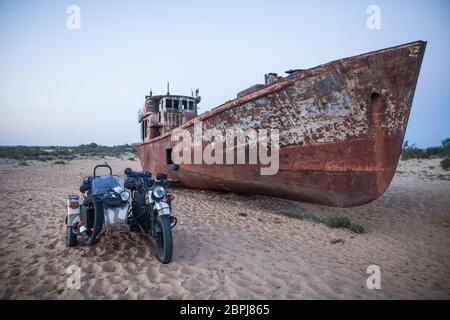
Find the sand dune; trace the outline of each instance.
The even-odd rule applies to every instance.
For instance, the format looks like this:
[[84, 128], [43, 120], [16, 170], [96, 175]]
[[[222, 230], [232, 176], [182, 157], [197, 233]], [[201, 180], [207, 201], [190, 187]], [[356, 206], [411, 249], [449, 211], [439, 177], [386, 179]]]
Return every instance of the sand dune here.
[[[174, 190], [175, 196], [174, 212], [180, 222], [174, 230], [174, 261], [168, 265], [162, 265], [156, 260], [146, 239], [140, 235], [115, 234], [102, 240], [94, 247], [65, 248], [65, 202], [68, 194], [77, 194], [82, 177], [90, 173], [94, 165], [105, 160], [93, 160], [75, 160], [65, 165], [52, 165], [45, 163], [35, 163], [29, 166], [20, 166], [6, 162], [0, 163], [0, 298], [5, 299], [239, 299], [363, 299], [398, 298], [403, 299], [450, 298], [450, 181], [419, 178], [407, 172], [399, 173], [386, 193], [379, 199], [365, 206], [349, 209], [341, 209], [265, 197], [183, 189]], [[291, 218], [284, 215], [294, 213], [323, 218], [335, 214], [345, 216], [365, 227], [367, 233], [360, 235], [341, 229], [331, 229], [321, 223]], [[381, 269], [381, 290], [369, 290], [366, 286], [368, 265], [378, 265]], [[66, 286], [67, 268], [72, 265], [81, 267], [81, 289], [70, 289]], [[140, 163], [127, 160], [107, 160], [119, 175], [128, 166], [140, 170]]]

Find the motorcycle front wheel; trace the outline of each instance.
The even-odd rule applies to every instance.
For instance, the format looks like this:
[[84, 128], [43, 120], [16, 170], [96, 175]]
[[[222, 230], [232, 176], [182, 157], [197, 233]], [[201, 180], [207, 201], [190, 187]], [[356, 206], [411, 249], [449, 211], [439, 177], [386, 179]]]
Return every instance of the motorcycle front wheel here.
[[170, 263], [172, 259], [173, 249], [172, 231], [171, 226], [171, 217], [168, 215], [164, 215], [162, 216], [158, 216], [158, 222], [161, 227], [161, 231], [158, 235], [156, 242], [157, 249], [156, 256], [159, 261], [164, 264]]

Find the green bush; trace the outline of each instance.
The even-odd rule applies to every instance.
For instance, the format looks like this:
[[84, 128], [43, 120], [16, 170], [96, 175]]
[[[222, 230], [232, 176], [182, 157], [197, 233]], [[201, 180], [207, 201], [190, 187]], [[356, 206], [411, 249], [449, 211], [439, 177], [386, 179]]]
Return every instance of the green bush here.
[[432, 157], [441, 157], [450, 156], [450, 138], [446, 138], [448, 139], [443, 140], [441, 146], [429, 147], [425, 149], [418, 148], [415, 144], [408, 145], [410, 144], [407, 140], [403, 147], [401, 157], [402, 160], [417, 159], [428, 159]]
[[284, 211], [286, 212], [281, 212], [281, 214], [290, 218], [304, 220], [309, 220], [316, 223], [323, 223], [331, 228], [344, 228], [349, 230], [355, 233], [361, 234], [365, 233], [365, 229], [362, 225], [353, 223], [346, 217], [338, 216], [334, 215], [324, 219], [312, 213], [305, 211]]
[[416, 147], [415, 144], [409, 145], [409, 143], [410, 142], [406, 141], [403, 148], [401, 156], [402, 161], [403, 160], [407, 160], [415, 158], [423, 158], [424, 152], [422, 149]]
[[326, 221], [326, 225], [331, 228], [345, 228], [357, 233], [361, 234], [365, 232], [365, 228], [361, 225], [352, 223], [347, 217], [337, 216], [330, 216]]
[[365, 230], [363, 226], [359, 224], [356, 224], [352, 223], [350, 227], [350, 230], [356, 233], [361, 234], [365, 233]]
[[445, 170], [450, 170], [450, 156], [448, 156], [442, 160], [441, 163], [441, 167]]
[[351, 224], [350, 220], [348, 218], [339, 216], [331, 216], [326, 220], [326, 224], [331, 228], [348, 228]]
[[100, 156], [104, 157], [108, 156], [113, 157], [119, 157], [131, 153], [136, 154], [131, 145], [128, 144], [115, 146], [102, 146], [95, 143], [91, 143], [86, 145], [81, 145], [74, 147], [53, 146], [49, 147], [23, 146], [16, 146], [12, 147], [8, 146], [0, 146], [0, 158], [6, 158], [18, 160], [34, 160], [45, 161], [59, 159], [70, 160], [76, 158], [79, 154], [80, 156], [93, 157]]
[[441, 147], [428, 147], [424, 152], [423, 157], [425, 158], [429, 158], [435, 156], [440, 156], [442, 154], [443, 150], [443, 148]]
[[442, 141], [443, 153], [446, 156], [450, 156], [450, 138], [448, 138]]

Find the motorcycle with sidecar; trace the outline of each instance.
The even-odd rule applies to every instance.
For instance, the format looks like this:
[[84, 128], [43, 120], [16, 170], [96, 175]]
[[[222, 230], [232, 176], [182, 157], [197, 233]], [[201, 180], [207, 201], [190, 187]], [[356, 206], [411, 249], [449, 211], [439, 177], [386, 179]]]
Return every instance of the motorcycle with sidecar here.
[[[179, 165], [174, 165], [168, 173], [158, 173], [154, 180], [150, 172], [136, 172], [128, 168], [124, 170], [125, 176], [121, 178], [112, 174], [112, 168], [108, 165], [104, 164], [95, 166], [92, 176], [84, 177], [80, 190], [83, 195], [83, 201], [76, 195], [69, 195], [67, 202], [67, 224], [66, 243], [69, 248], [77, 245], [80, 239], [87, 245], [95, 245], [103, 234], [112, 229], [119, 229], [124, 226], [130, 231], [139, 233], [148, 236], [155, 245], [156, 249], [155, 255], [159, 261], [165, 264], [172, 260], [173, 245], [172, 228], [176, 226], [177, 220], [172, 214], [172, 202], [174, 195], [168, 192], [167, 188], [175, 182], [167, 178], [169, 172], [179, 170]], [[97, 170], [104, 167], [109, 170], [109, 175], [98, 175]]]

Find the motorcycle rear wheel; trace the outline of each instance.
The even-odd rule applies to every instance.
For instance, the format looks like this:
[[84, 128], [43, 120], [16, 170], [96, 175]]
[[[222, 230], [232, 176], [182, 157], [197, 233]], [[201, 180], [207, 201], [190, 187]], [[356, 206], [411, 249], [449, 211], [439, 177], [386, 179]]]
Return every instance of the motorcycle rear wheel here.
[[98, 234], [102, 231], [104, 223], [104, 211], [103, 204], [100, 200], [95, 200], [94, 203], [94, 219], [93, 226], [92, 230], [89, 230], [89, 236], [87, 240], [85, 241], [86, 245], [91, 246], [96, 244], [98, 239], [97, 238]]
[[164, 264], [167, 264], [171, 262], [173, 253], [173, 244], [171, 224], [171, 217], [167, 215], [158, 216], [158, 223], [160, 224], [162, 232], [161, 232], [156, 240], [157, 249], [156, 256], [159, 261]]

